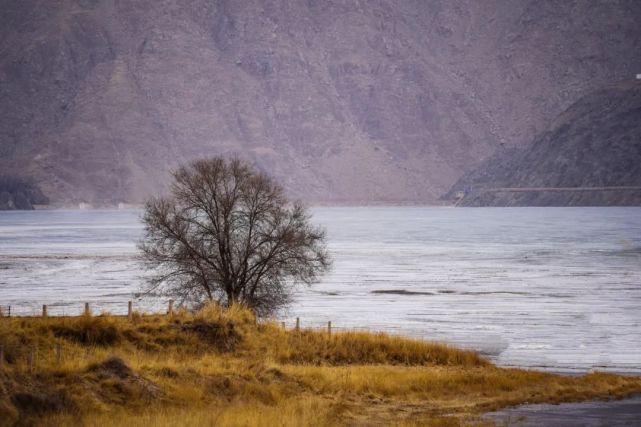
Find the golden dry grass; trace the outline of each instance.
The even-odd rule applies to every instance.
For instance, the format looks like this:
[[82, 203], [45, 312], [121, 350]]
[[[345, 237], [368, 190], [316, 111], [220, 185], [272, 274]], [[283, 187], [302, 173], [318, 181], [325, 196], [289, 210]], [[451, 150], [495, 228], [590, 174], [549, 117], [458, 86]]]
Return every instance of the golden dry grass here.
[[0, 425], [25, 424], [107, 426], [111, 425], [156, 426], [181, 425], [377, 425], [476, 425], [488, 422], [477, 418], [482, 412], [520, 403], [573, 401], [597, 398], [623, 397], [641, 391], [641, 379], [596, 373], [576, 378], [516, 369], [499, 369], [476, 354], [440, 344], [379, 334], [348, 332], [329, 334], [325, 331], [287, 331], [275, 323], [257, 324], [251, 312], [238, 307], [226, 311], [210, 305], [197, 313], [180, 312], [172, 317], [135, 315], [133, 319], [111, 316], [63, 318], [0, 318], [0, 344], [4, 350], [4, 363], [0, 371]]

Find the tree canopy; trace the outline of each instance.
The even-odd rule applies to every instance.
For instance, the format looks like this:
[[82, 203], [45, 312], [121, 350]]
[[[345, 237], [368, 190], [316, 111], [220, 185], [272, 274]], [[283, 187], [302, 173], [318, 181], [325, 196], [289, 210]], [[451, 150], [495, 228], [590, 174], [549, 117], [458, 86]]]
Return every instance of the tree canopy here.
[[309, 213], [300, 202], [291, 202], [285, 197], [283, 188], [270, 177], [253, 169], [249, 164], [238, 159], [226, 160], [216, 156], [210, 159], [198, 160], [177, 169], [173, 174], [174, 179], [169, 196], [149, 200], [145, 205], [143, 219], [145, 234], [139, 246], [149, 267], [153, 270], [149, 283], [149, 290], [175, 296], [184, 302], [199, 302], [214, 300], [226, 306], [236, 303], [244, 305], [263, 315], [271, 313], [289, 302], [295, 284], [313, 284], [330, 266], [324, 229], [311, 224]]

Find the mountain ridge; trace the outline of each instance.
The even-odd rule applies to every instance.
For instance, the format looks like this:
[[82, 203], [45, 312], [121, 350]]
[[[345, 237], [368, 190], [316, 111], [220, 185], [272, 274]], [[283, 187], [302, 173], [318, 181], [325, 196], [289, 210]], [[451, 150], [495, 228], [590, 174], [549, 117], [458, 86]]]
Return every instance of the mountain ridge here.
[[482, 4], [471, 1], [344, 2], [226, 1], [84, 1], [4, 0], [0, 48], [0, 169], [10, 174], [32, 178], [54, 204], [112, 205], [139, 202], [166, 189], [170, 169], [193, 158], [217, 155], [239, 155], [279, 180], [292, 196], [323, 203], [434, 203], [460, 176], [477, 166], [502, 146], [521, 146], [544, 128], [545, 124], [581, 96], [610, 81], [626, 77], [641, 69], [641, 5], [632, 1], [611, 2], [496, 0]]
[[[641, 205], [641, 80], [628, 80], [601, 88], [581, 98], [553, 121], [548, 129], [537, 136], [530, 145], [497, 153], [474, 171], [459, 180], [447, 194], [445, 198], [453, 198], [461, 191], [467, 193], [458, 205], [465, 206], [568, 206]], [[510, 188], [521, 189], [533, 187], [552, 189], [548, 191], [487, 191], [492, 188]], [[600, 190], [588, 191], [592, 187]]]

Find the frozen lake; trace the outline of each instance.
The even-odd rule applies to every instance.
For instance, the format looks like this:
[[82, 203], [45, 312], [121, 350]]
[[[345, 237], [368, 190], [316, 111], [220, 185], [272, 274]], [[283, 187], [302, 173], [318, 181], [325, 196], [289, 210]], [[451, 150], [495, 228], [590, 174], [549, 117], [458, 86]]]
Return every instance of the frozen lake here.
[[[336, 328], [367, 328], [439, 340], [482, 351], [498, 364], [573, 371], [600, 369], [641, 374], [641, 208], [459, 208], [385, 207], [341, 208], [313, 208], [315, 222], [326, 225], [334, 266], [320, 284], [299, 291], [296, 302], [282, 316], [288, 322], [299, 315], [304, 326], [320, 326], [330, 320]], [[138, 211], [58, 211], [0, 212], [0, 304], [17, 314], [39, 314], [42, 304], [50, 304], [50, 314], [80, 314], [84, 302], [92, 302], [95, 311], [126, 312], [126, 303], [139, 291], [144, 278], [136, 257], [136, 242], [142, 230]], [[140, 308], [151, 309], [160, 301], [145, 298], [134, 303]]]

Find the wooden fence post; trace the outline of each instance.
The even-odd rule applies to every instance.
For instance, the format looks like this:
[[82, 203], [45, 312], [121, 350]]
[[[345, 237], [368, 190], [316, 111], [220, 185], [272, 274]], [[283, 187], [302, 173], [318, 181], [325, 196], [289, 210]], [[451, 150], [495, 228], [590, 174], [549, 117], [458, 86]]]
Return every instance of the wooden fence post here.
[[48, 314], [47, 305], [43, 305], [42, 308], [42, 317], [45, 318], [49, 315]]
[[35, 351], [33, 345], [30, 349], [28, 356], [28, 359], [29, 371], [32, 375], [34, 371], [35, 357]]
[[128, 301], [128, 312], [127, 316], [129, 320], [132, 320], [133, 316], [133, 310], [132, 301]]
[[281, 325], [283, 329], [286, 329], [286, 323], [285, 322], [281, 322]]
[[174, 300], [169, 300], [168, 307], [168, 314], [169, 316], [173, 316], [173, 306]]
[[331, 335], [332, 329], [332, 325], [331, 321], [328, 321], [327, 329], [328, 335]]
[[84, 312], [85, 316], [91, 316], [90, 305], [89, 303], [85, 303], [85, 310]]
[[296, 319], [296, 324], [295, 329], [298, 333], [300, 330], [300, 319], [298, 316]]
[[61, 343], [57, 343], [56, 346], [56, 365], [59, 366], [61, 365], [62, 353]]

